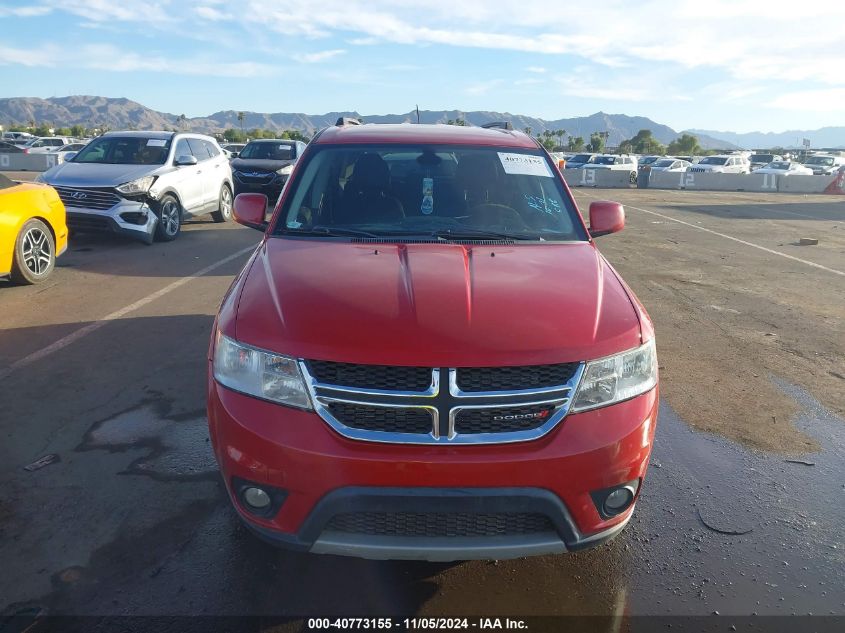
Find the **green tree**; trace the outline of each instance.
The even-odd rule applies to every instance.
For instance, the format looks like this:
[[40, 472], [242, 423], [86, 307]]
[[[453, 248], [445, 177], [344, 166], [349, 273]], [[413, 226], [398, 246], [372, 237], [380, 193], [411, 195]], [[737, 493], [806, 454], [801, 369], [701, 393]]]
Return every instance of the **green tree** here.
[[570, 136], [568, 142], [568, 150], [574, 152], [579, 152], [583, 151], [585, 143], [583, 137], [578, 136], [576, 137]]
[[187, 119], [185, 114], [180, 114], [178, 118], [178, 121], [180, 129], [185, 130], [186, 128], [186, 123]]
[[523, 130], [524, 133], [529, 136], [532, 136], [532, 129], [530, 126], [526, 126]]
[[566, 130], [562, 129], [557, 129], [553, 133], [558, 139], [557, 147], [560, 149], [563, 149], [563, 139], [566, 134]]
[[235, 128], [229, 128], [224, 131], [223, 136], [226, 141], [231, 142], [244, 142], [246, 138], [242, 131], [238, 130]]
[[71, 126], [69, 132], [70, 130], [70, 135], [77, 138], [81, 138], [85, 136], [86, 132], [85, 128], [82, 125], [76, 124]]
[[605, 144], [605, 138], [601, 132], [593, 132], [590, 137], [590, 142], [588, 148], [591, 152], [600, 153], [604, 150]]
[[672, 141], [668, 146], [667, 151], [673, 155], [697, 155], [702, 153], [702, 149], [698, 143], [698, 140], [696, 136], [688, 134], [682, 134], [680, 137]]
[[545, 130], [541, 133], [538, 133], [537, 138], [538, 142], [549, 151], [553, 151], [555, 147], [554, 137], [554, 133], [550, 130]]
[[36, 136], [50, 136], [50, 126], [47, 124], [40, 124], [34, 128], [32, 133]]
[[245, 112], [241, 111], [237, 113], [237, 118], [239, 122], [241, 128], [241, 132], [243, 135], [244, 127]]
[[624, 153], [653, 154], [664, 154], [666, 149], [660, 142], [655, 139], [651, 131], [647, 129], [642, 129], [632, 138], [620, 144], [620, 151]]

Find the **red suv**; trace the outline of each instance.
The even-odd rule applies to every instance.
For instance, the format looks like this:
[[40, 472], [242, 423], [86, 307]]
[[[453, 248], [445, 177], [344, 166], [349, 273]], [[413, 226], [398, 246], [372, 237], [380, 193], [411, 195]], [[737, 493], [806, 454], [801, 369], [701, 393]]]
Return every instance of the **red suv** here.
[[214, 450], [233, 504], [249, 528], [268, 541], [305, 551], [366, 557], [441, 560], [514, 557], [568, 551], [597, 545], [615, 536], [630, 519], [647, 468], [658, 410], [657, 371], [653, 327], [643, 307], [594, 245], [593, 238], [623, 228], [623, 207], [613, 202], [592, 202], [588, 229], [556, 165], [535, 140], [515, 130], [427, 125], [362, 125], [341, 121], [316, 135], [297, 164], [268, 224], [264, 219], [266, 198], [259, 194], [240, 194], [233, 205], [237, 221], [265, 232], [265, 237], [226, 295], [216, 321], [208, 357], [208, 418]]

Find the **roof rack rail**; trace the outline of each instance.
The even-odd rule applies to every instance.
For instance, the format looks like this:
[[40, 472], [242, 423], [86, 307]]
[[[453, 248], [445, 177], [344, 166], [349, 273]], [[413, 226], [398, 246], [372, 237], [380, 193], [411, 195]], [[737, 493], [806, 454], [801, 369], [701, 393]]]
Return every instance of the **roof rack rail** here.
[[335, 126], [358, 125], [362, 124], [360, 120], [352, 117], [339, 117], [336, 122]]
[[494, 129], [513, 130], [513, 126], [511, 122], [507, 121], [494, 121], [496, 122], [491, 122], [481, 125], [482, 128], [487, 129]]

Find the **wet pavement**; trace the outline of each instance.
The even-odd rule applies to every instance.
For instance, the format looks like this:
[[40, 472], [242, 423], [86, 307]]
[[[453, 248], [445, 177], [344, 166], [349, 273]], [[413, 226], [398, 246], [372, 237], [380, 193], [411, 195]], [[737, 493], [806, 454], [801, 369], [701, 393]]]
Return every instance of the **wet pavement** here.
[[[478, 561], [449, 564], [373, 561], [290, 553], [259, 542], [241, 526], [228, 501], [213, 462], [204, 415], [205, 352], [216, 306], [245, 257], [97, 330], [49, 356], [15, 371], [0, 384], [0, 558], [0, 615], [42, 612], [69, 615], [260, 615], [292, 620], [280, 630], [304, 630], [301, 617], [395, 614], [483, 616], [592, 615], [845, 615], [845, 422], [801, 389], [769, 375], [772, 386], [797, 404], [796, 426], [821, 448], [813, 453], [755, 451], [721, 436], [695, 431], [662, 401], [651, 467], [633, 520], [617, 539], [599, 548], [574, 554], [507, 561]], [[90, 322], [73, 320], [74, 304], [64, 303], [40, 323], [17, 312], [16, 323], [0, 330], [0, 357], [16, 360], [16, 341], [54, 341]], [[68, 259], [62, 283], [91, 283], [80, 303], [102, 302], [105, 314], [132, 298], [132, 285], [106, 275], [92, 283], [89, 263], [112, 246], [96, 244]], [[206, 265], [201, 254], [214, 227], [199, 225], [184, 251], [147, 251], [153, 264], [145, 281], [161, 287]], [[217, 232], [212, 243], [226, 247], [223, 258], [256, 237], [245, 229]], [[28, 289], [0, 288], [0, 307], [50, 301]], [[122, 271], [133, 254], [111, 250], [112, 267]], [[58, 460], [30, 472], [22, 467], [52, 453]], [[112, 297], [109, 283], [123, 283]]]

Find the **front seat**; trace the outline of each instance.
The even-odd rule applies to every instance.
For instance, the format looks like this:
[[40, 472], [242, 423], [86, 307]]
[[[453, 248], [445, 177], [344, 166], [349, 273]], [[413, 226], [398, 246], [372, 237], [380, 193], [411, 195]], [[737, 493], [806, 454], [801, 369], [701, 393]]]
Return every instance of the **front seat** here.
[[390, 173], [388, 165], [378, 153], [365, 153], [360, 156], [355, 163], [353, 171], [344, 189], [340, 204], [335, 214], [335, 222], [339, 224], [360, 224], [397, 222], [403, 220], [405, 216], [402, 204], [390, 191]]

